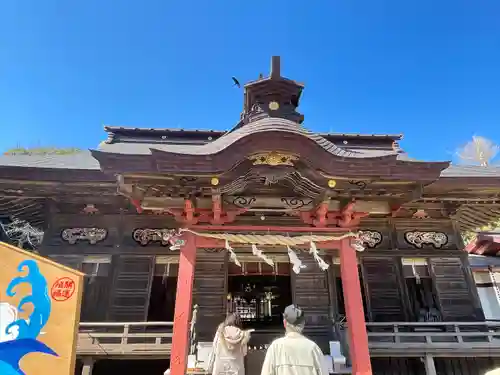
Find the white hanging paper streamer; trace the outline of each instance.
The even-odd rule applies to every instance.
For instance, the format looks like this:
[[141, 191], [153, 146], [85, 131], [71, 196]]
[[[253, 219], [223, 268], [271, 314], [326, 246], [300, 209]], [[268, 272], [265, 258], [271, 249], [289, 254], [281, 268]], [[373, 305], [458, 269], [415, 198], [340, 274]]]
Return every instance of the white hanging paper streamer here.
[[420, 276], [416, 268], [416, 266], [415, 261], [412, 261], [412, 271], [415, 278], [416, 284], [420, 284], [421, 283]]
[[293, 265], [292, 270], [297, 274], [299, 274], [301, 269], [306, 268], [307, 266], [302, 264], [302, 262], [298, 257], [296, 253], [288, 246], [287, 247], [288, 254], [290, 261], [290, 263]]
[[252, 244], [252, 251], [253, 255], [254, 255], [261, 259], [266, 263], [269, 265], [274, 267], [274, 263], [272, 259], [268, 258], [261, 250], [259, 250], [255, 244]]
[[229, 252], [230, 256], [230, 261], [231, 261], [239, 267], [241, 268], [241, 264], [237, 258], [236, 253], [235, 255], [234, 249], [230, 246], [228, 241], [226, 239], [225, 243], [225, 247], [228, 252]]
[[313, 254], [314, 259], [317, 261], [319, 267], [324, 271], [328, 269], [329, 268], [329, 264], [328, 264], [319, 256], [317, 248], [314, 242], [312, 240], [310, 243], [310, 249], [309, 253]]

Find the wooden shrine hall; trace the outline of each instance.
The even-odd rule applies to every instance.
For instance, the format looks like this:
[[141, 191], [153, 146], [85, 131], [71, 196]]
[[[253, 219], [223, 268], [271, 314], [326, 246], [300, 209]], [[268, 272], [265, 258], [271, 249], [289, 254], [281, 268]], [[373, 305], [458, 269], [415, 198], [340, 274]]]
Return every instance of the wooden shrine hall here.
[[161, 361], [157, 368], [170, 366], [171, 375], [185, 375], [191, 357], [200, 362], [226, 312], [238, 312], [247, 328], [255, 328], [246, 367], [249, 374], [259, 372], [265, 349], [273, 339], [283, 334], [282, 311], [291, 302], [301, 306], [307, 316], [305, 334], [319, 344], [330, 362], [330, 373], [375, 374], [441, 374], [480, 375], [500, 364], [500, 346], [495, 325], [485, 320], [460, 233], [480, 227], [500, 217], [500, 168], [468, 167], [411, 159], [400, 146], [401, 135], [315, 133], [304, 127], [304, 117], [298, 110], [305, 85], [282, 76], [279, 56], [272, 58], [270, 75], [243, 85], [243, 107], [239, 121], [227, 131], [105, 127], [109, 137], [97, 149], [66, 156], [8, 155], [0, 156], [0, 214], [38, 223], [45, 233], [39, 253], [85, 272], [88, 276], [84, 295], [78, 352], [80, 373], [99, 375], [114, 371], [127, 375], [137, 361], [170, 359], [170, 364]]

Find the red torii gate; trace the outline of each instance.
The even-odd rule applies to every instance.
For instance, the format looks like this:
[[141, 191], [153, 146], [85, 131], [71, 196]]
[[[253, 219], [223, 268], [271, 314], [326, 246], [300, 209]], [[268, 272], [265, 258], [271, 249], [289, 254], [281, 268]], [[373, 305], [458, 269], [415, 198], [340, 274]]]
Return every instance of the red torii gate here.
[[[318, 248], [326, 250], [339, 250], [341, 274], [348, 330], [350, 337], [350, 352], [353, 369], [352, 375], [372, 375], [363, 305], [356, 252], [352, 243], [353, 238], [348, 237], [340, 240], [321, 242], [317, 244]], [[170, 370], [171, 375], [185, 375], [187, 366], [187, 359], [189, 344], [190, 315], [192, 310], [192, 301], [193, 285], [197, 248], [224, 248], [226, 244], [223, 240], [199, 236], [189, 231], [185, 231], [182, 235], [184, 243], [180, 250], [179, 267], [176, 296]], [[337, 228], [299, 227], [278, 227], [210, 225], [206, 226], [197, 225], [188, 227], [190, 230], [205, 231], [279, 232], [328, 233], [345, 234], [350, 230]]]

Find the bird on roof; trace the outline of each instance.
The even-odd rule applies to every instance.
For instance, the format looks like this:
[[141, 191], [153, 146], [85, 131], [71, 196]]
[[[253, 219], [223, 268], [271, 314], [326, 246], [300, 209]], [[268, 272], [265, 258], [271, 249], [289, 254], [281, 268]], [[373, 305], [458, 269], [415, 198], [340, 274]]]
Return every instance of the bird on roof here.
[[238, 81], [236, 77], [233, 76], [232, 79], [234, 83], [234, 86], [238, 86], [236, 87], [241, 88], [240, 82]]

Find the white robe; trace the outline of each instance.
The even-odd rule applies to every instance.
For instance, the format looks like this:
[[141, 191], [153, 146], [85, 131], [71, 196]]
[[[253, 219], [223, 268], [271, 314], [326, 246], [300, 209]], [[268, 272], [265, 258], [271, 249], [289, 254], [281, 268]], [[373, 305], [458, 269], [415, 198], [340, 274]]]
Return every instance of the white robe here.
[[228, 326], [223, 329], [218, 329], [213, 342], [213, 351], [209, 363], [209, 371], [211, 371], [212, 375], [245, 375], [244, 358], [247, 353], [247, 346], [250, 336], [250, 331], [245, 331], [233, 326]]
[[324, 356], [318, 345], [304, 336], [298, 333], [287, 333], [286, 336], [275, 340], [268, 348], [263, 365], [261, 375], [328, 375], [328, 370], [324, 364]]

